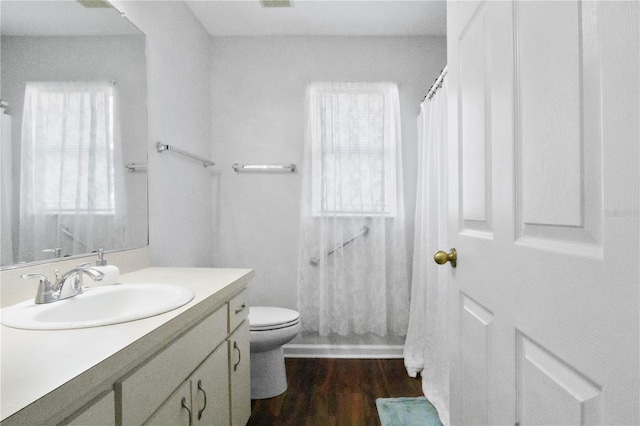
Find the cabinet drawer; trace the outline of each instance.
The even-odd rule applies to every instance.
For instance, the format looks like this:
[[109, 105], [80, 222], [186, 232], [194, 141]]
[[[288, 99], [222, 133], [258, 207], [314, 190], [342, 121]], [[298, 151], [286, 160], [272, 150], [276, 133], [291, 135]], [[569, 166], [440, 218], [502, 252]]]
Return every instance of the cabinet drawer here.
[[249, 308], [247, 300], [247, 290], [243, 290], [242, 292], [235, 296], [230, 300], [228, 305], [229, 309], [229, 327], [228, 332], [230, 333], [234, 331], [242, 322], [248, 318]]
[[119, 424], [142, 424], [174, 391], [227, 336], [227, 312], [226, 308], [221, 308], [195, 326], [185, 334], [177, 339], [153, 358], [129, 375], [115, 384], [116, 396], [116, 404], [118, 404]]

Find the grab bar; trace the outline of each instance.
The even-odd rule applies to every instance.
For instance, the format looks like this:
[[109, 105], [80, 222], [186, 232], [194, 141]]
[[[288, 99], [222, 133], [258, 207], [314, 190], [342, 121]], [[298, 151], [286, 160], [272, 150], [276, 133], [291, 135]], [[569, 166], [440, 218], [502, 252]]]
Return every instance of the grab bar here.
[[194, 159], [203, 163], [203, 167], [213, 166], [215, 163], [202, 157], [195, 155], [172, 146], [167, 144], [163, 144], [162, 142], [158, 141], [156, 146], [158, 152], [161, 152], [167, 150], [173, 151], [177, 153]]
[[85, 241], [80, 238], [77, 237], [72, 233], [68, 230], [62, 226], [59, 227], [60, 231], [75, 242], [79, 243], [87, 249], [89, 248], [89, 246]]
[[274, 164], [270, 165], [267, 164], [263, 165], [245, 165], [236, 163], [232, 165], [233, 170], [237, 172], [289, 172], [296, 173], [296, 165], [292, 163], [293, 164], [286, 164], [278, 165]]
[[[358, 237], [362, 235], [365, 236], [368, 234], [369, 230], [368, 226], [363, 226], [360, 231], [347, 240], [328, 251], [323, 257], [325, 258], [331, 255], [338, 250], [344, 247], [353, 241]], [[321, 259], [317, 257], [312, 257], [310, 260], [310, 264], [316, 268], [319, 264]]]

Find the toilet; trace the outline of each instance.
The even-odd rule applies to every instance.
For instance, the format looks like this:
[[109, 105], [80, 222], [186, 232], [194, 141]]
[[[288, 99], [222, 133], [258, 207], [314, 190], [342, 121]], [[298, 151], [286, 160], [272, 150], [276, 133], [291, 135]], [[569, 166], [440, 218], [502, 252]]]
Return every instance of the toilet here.
[[251, 306], [249, 311], [250, 341], [251, 399], [264, 399], [274, 397], [283, 393], [287, 388], [287, 381], [282, 346], [293, 339], [301, 329], [299, 313], [295, 310], [273, 307], [257, 307]]

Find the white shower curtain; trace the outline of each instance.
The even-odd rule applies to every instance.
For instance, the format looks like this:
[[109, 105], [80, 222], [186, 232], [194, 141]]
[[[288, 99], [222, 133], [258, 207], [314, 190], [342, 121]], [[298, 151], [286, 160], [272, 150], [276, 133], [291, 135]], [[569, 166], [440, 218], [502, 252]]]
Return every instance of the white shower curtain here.
[[30, 82], [26, 84], [21, 141], [21, 168], [19, 261], [31, 261], [54, 257], [49, 250], [60, 248], [62, 256], [94, 251], [99, 248], [116, 249], [124, 247], [125, 215], [124, 168], [122, 160], [116, 91], [112, 82]]
[[303, 165], [302, 222], [298, 272], [298, 305], [304, 330], [317, 332], [323, 337], [335, 332], [340, 335], [373, 333], [383, 336], [388, 334], [405, 335], [408, 321], [408, 275], [404, 233], [404, 210], [402, 193], [399, 102], [397, 84], [389, 83], [311, 83], [307, 89], [306, 104], [307, 126]]
[[449, 269], [436, 264], [433, 259], [433, 254], [439, 250], [448, 250], [447, 242], [447, 86], [446, 80], [430, 101], [426, 99], [421, 106], [421, 112], [418, 118], [419, 146], [419, 162], [415, 227], [414, 258], [411, 291], [411, 301], [409, 327], [404, 350], [405, 365], [410, 376], [415, 377], [420, 372], [424, 394], [437, 409], [441, 420], [445, 426], [449, 424], [449, 378], [447, 332], [448, 293], [447, 282]]

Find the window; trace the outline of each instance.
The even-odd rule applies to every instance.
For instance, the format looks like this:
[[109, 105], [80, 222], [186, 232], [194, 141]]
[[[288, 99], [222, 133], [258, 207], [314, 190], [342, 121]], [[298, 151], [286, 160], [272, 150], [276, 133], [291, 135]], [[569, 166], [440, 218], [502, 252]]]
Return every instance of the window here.
[[34, 173], [42, 174], [45, 179], [38, 179], [43, 186], [44, 209], [46, 213], [115, 214], [114, 175], [114, 89], [112, 83], [76, 83], [52, 82], [48, 83], [28, 83], [25, 98], [25, 107], [23, 123], [28, 129]]
[[399, 141], [399, 109], [397, 85], [389, 83], [311, 83], [309, 89], [309, 115], [312, 167], [312, 215], [365, 216], [379, 215], [396, 216], [396, 145]]

